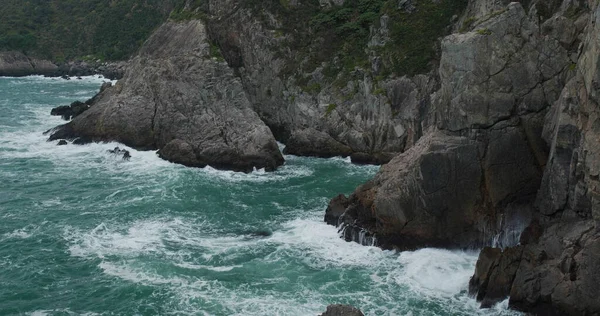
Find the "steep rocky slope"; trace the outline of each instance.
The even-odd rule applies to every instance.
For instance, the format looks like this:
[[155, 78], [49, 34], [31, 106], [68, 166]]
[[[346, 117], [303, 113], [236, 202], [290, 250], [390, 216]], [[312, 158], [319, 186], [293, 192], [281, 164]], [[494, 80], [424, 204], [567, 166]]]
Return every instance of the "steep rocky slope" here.
[[541, 315], [600, 315], [597, 284], [600, 280], [598, 215], [600, 211], [598, 188], [600, 138], [598, 134], [598, 85], [599, 35], [597, 27], [600, 10], [598, 2], [562, 1], [510, 3], [499, 1], [472, 1], [454, 34], [443, 39], [439, 71], [440, 89], [433, 94], [431, 107], [436, 122], [415, 145], [383, 167], [373, 180], [360, 187], [348, 198], [341, 196], [332, 199], [324, 220], [335, 225], [341, 225], [346, 239], [376, 244], [384, 248], [411, 249], [429, 246], [460, 248], [491, 246], [482, 251], [469, 289], [486, 308], [510, 295], [510, 307]]
[[[481, 256], [471, 286], [473, 292], [488, 305], [510, 295], [510, 305], [515, 308], [545, 315], [596, 315], [600, 313], [599, 289], [600, 277], [600, 232], [598, 224], [600, 219], [599, 169], [600, 157], [600, 109], [598, 105], [598, 63], [600, 59], [600, 32], [598, 25], [600, 10], [597, 3], [590, 1], [591, 15], [587, 28], [583, 35], [583, 45], [578, 57], [576, 74], [565, 86], [558, 101], [554, 103], [547, 117], [544, 132], [545, 139], [551, 146], [548, 162], [537, 198], [537, 219], [526, 231], [521, 238], [521, 246], [495, 252], [491, 255]], [[503, 269], [502, 262], [515, 262], [513, 269]], [[494, 250], [485, 250], [488, 254]]]
[[115, 140], [137, 148], [148, 149], [160, 149], [159, 155], [168, 160], [190, 166], [202, 167], [208, 165], [218, 168], [247, 171], [257, 168], [272, 170], [284, 162], [271, 131], [251, 108], [240, 81], [226, 64], [210, 56], [210, 45], [207, 39], [205, 25], [200, 21], [177, 22], [165, 23], [146, 43], [138, 55], [131, 61], [125, 76], [115, 86], [104, 89], [94, 100], [90, 108], [70, 122], [53, 131], [50, 139], [74, 139], [80, 142]]

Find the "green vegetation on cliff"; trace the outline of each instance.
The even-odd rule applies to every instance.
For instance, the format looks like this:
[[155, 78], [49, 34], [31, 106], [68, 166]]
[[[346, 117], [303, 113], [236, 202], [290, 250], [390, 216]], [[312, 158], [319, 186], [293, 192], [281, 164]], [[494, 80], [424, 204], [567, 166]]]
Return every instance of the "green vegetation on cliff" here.
[[413, 75], [429, 71], [437, 56], [436, 40], [450, 33], [452, 24], [466, 7], [468, 0], [423, 0], [410, 2], [405, 7], [396, 0], [346, 0], [342, 6], [321, 7], [318, 0], [303, 1], [294, 6], [283, 0], [249, 0], [244, 3], [264, 16], [266, 22], [269, 18], [268, 12], [273, 13], [280, 17], [281, 24], [276, 31], [289, 35], [286, 47], [296, 54], [294, 62], [289, 63], [286, 71], [287, 75], [309, 72], [320, 66], [325, 64], [324, 75], [332, 79], [341, 74], [343, 83], [356, 67], [371, 71], [372, 59], [379, 58], [381, 67], [373, 75], [384, 77], [392, 74], [399, 75]]
[[166, 19], [177, 0], [121, 0], [117, 1], [95, 0], [3, 0], [0, 9], [0, 51], [13, 50], [24, 52], [28, 54], [57, 61], [68, 60], [83, 57], [106, 60], [120, 60], [128, 58], [135, 52], [154, 29]]

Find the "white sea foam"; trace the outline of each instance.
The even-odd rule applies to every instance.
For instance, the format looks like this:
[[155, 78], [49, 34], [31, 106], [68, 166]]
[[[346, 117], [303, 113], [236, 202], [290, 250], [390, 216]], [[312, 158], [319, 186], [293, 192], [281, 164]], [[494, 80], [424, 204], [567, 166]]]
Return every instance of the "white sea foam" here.
[[9, 233], [5, 233], [3, 236], [4, 238], [9, 239], [9, 238], [14, 239], [26, 239], [31, 237], [32, 236], [31, 232], [29, 232], [25, 229], [27, 228], [22, 228], [13, 231]]
[[97, 313], [91, 312], [74, 312], [69, 309], [55, 309], [53, 310], [39, 310], [28, 313], [26, 313], [26, 315], [33, 316], [44, 316], [60, 314], [61, 315], [70, 315], [87, 316], [91, 316], [102, 315]]
[[[305, 315], [316, 314], [335, 298], [322, 296], [331, 287], [345, 286], [343, 279], [316, 289], [305, 289], [291, 296], [281, 293], [268, 291], [258, 295], [252, 287], [229, 288], [221, 281], [207, 280], [191, 275], [161, 272], [136, 262], [139, 256], [154, 256], [165, 257], [175, 266], [186, 269], [218, 272], [229, 272], [244, 268], [244, 264], [227, 264], [259, 249], [271, 249], [261, 260], [265, 262], [279, 262], [291, 256], [318, 270], [329, 268], [372, 271], [370, 291], [366, 292], [355, 291], [337, 294], [337, 299], [344, 300], [348, 298], [357, 299], [368, 315], [403, 315], [408, 307], [402, 301], [397, 301], [396, 307], [382, 306], [372, 303], [369, 298], [375, 295], [380, 300], [398, 300], [397, 288], [408, 288], [404, 300], [409, 299], [445, 301], [461, 311], [484, 315], [512, 315], [516, 313], [506, 310], [506, 304], [501, 304], [490, 310], [479, 310], [478, 303], [466, 295], [466, 287], [476, 260], [476, 254], [435, 249], [424, 249], [413, 252], [398, 253], [360, 245], [340, 239], [336, 228], [327, 225], [314, 218], [291, 220], [283, 224], [282, 228], [266, 238], [247, 238], [243, 236], [216, 236], [208, 234], [205, 226], [201, 223], [191, 223], [183, 219], [154, 218], [136, 221], [130, 224], [101, 224], [88, 231], [71, 228], [65, 229], [65, 238], [71, 243], [69, 250], [74, 257], [95, 258], [102, 259], [100, 267], [105, 274], [131, 282], [145, 285], [166, 287], [173, 292], [177, 312], [193, 314], [198, 311], [198, 302], [209, 302], [230, 308], [229, 315]], [[202, 254], [201, 258], [211, 264], [190, 262], [190, 254]], [[219, 256], [219, 264], [212, 264], [213, 256]], [[274, 283], [288, 282], [275, 276]]]
[[[31, 224], [26, 226], [22, 228], [16, 229], [11, 232], [3, 234], [3, 239], [26, 239], [30, 238], [34, 235], [40, 231], [41, 226], [45, 225], [48, 222], [43, 222], [39, 225], [35, 225]], [[2, 240], [1, 238], [0, 241]]]
[[18, 77], [3, 77], [3, 80], [7, 80], [11, 82], [11, 84], [18, 85], [29, 85], [33, 83], [56, 84], [64, 85], [85, 83], [86, 84], [101, 84], [105, 82], [110, 82], [114, 84], [118, 80], [111, 80], [106, 78], [101, 75], [82, 76], [81, 79], [76, 79], [79, 77], [68, 77], [72, 80], [66, 80], [61, 77], [47, 77], [40, 75], [30, 75], [32, 76]]
[[468, 282], [473, 273], [475, 264], [477, 259], [477, 254], [457, 251], [452, 251], [437, 249], [423, 249], [413, 252], [405, 252], [401, 253], [397, 260], [399, 264], [403, 266], [403, 273], [393, 277], [397, 283], [410, 286], [413, 291], [430, 296], [452, 296], [466, 290]]
[[389, 251], [384, 251], [378, 248], [374, 247], [363, 246], [352, 242], [347, 242], [340, 238], [336, 228], [314, 219], [296, 219], [284, 224], [284, 228], [280, 231], [276, 232], [268, 239], [279, 244], [280, 250], [291, 249], [305, 254], [304, 259], [317, 268], [323, 268], [329, 266], [354, 266], [371, 267], [381, 265], [385, 260], [394, 254]]
[[109, 225], [102, 223], [90, 231], [84, 231], [70, 227], [65, 228], [65, 238], [72, 243], [69, 250], [73, 256], [80, 257], [94, 257], [103, 258], [107, 256], [116, 255], [128, 257], [136, 257], [143, 254], [162, 252], [165, 247], [164, 243], [164, 239], [177, 234], [175, 230], [182, 226], [185, 230], [185, 224], [179, 219], [174, 219], [165, 221], [158, 220], [138, 221], [131, 226], [124, 230], [122, 227], [109, 227]]
[[298, 178], [311, 176], [313, 174], [314, 170], [306, 166], [295, 165], [291, 166], [285, 165], [272, 172], [267, 172], [263, 169], [255, 170], [250, 173], [245, 173], [215, 169], [209, 166], [201, 169], [204, 174], [211, 177], [222, 181], [231, 182], [262, 182], [281, 181], [293, 178]]

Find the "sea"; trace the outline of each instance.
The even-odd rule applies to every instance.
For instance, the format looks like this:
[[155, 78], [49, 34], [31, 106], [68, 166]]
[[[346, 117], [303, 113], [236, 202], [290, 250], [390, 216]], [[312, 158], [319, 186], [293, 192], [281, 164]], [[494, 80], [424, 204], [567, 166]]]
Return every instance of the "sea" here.
[[[337, 229], [324, 223], [323, 218], [329, 199], [341, 193], [348, 194], [377, 173], [378, 166], [358, 166], [343, 158], [325, 159], [285, 156], [286, 164], [273, 173], [257, 170], [248, 174], [205, 168], [190, 168], [160, 160], [155, 151], [139, 151], [117, 143], [57, 146], [57, 142], [49, 142], [43, 132], [66, 122], [49, 115], [51, 108], [92, 97], [106, 80], [98, 76], [70, 80], [33, 76], [20, 78], [0, 78], [0, 315], [320, 315], [329, 304], [351, 304], [369, 315], [520, 315], [509, 310], [506, 300], [490, 309], [479, 309], [479, 304], [466, 292], [477, 258], [477, 252], [424, 249], [412, 252], [387, 251], [342, 240]], [[107, 151], [117, 146], [129, 150], [132, 156], [129, 162]]]

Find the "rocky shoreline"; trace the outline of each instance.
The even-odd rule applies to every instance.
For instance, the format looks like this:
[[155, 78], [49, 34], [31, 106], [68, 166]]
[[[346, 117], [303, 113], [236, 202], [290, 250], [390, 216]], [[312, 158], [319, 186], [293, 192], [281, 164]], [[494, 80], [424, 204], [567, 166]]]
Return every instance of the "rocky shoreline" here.
[[112, 80], [122, 79], [128, 62], [123, 61], [119, 62], [104, 62], [96, 61], [92, 62], [78, 61], [73, 61], [58, 63], [46, 60], [30, 57], [20, 52], [0, 52], [0, 76], [19, 77], [34, 75], [41, 75], [51, 77], [76, 77], [94, 75], [101, 75], [106, 78]]
[[[210, 5], [208, 19], [166, 23], [155, 32], [131, 63], [121, 81], [103, 90], [83, 113], [52, 131], [51, 140], [118, 141], [139, 149], [158, 149], [162, 158], [189, 166], [206, 166], [248, 172], [258, 167], [273, 171], [284, 162], [275, 139], [287, 144], [286, 153], [317, 157], [350, 156], [354, 162], [385, 163], [375, 177], [348, 196], [334, 197], [326, 211], [325, 221], [340, 228], [346, 240], [402, 251], [430, 247], [457, 249], [483, 248], [469, 291], [487, 308], [509, 296], [511, 308], [540, 315], [599, 315], [600, 251], [600, 70], [600, 3], [581, 0], [512, 2], [504, 0], [469, 0], [466, 11], [447, 27], [453, 32], [439, 40], [439, 55], [432, 71], [412, 76], [378, 76], [382, 61], [371, 55], [368, 66], [356, 67], [348, 77], [336, 77], [337, 83], [326, 80], [327, 61], [310, 72], [301, 69], [291, 76], [284, 69], [296, 52], [274, 50], [300, 35], [277, 32], [281, 24], [276, 13], [266, 18], [232, 0]], [[389, 38], [384, 17], [371, 31], [368, 48], [373, 56]], [[404, 1], [398, 9], [408, 16], [420, 8], [416, 1]], [[291, 2], [289, 10], [301, 4]]]

